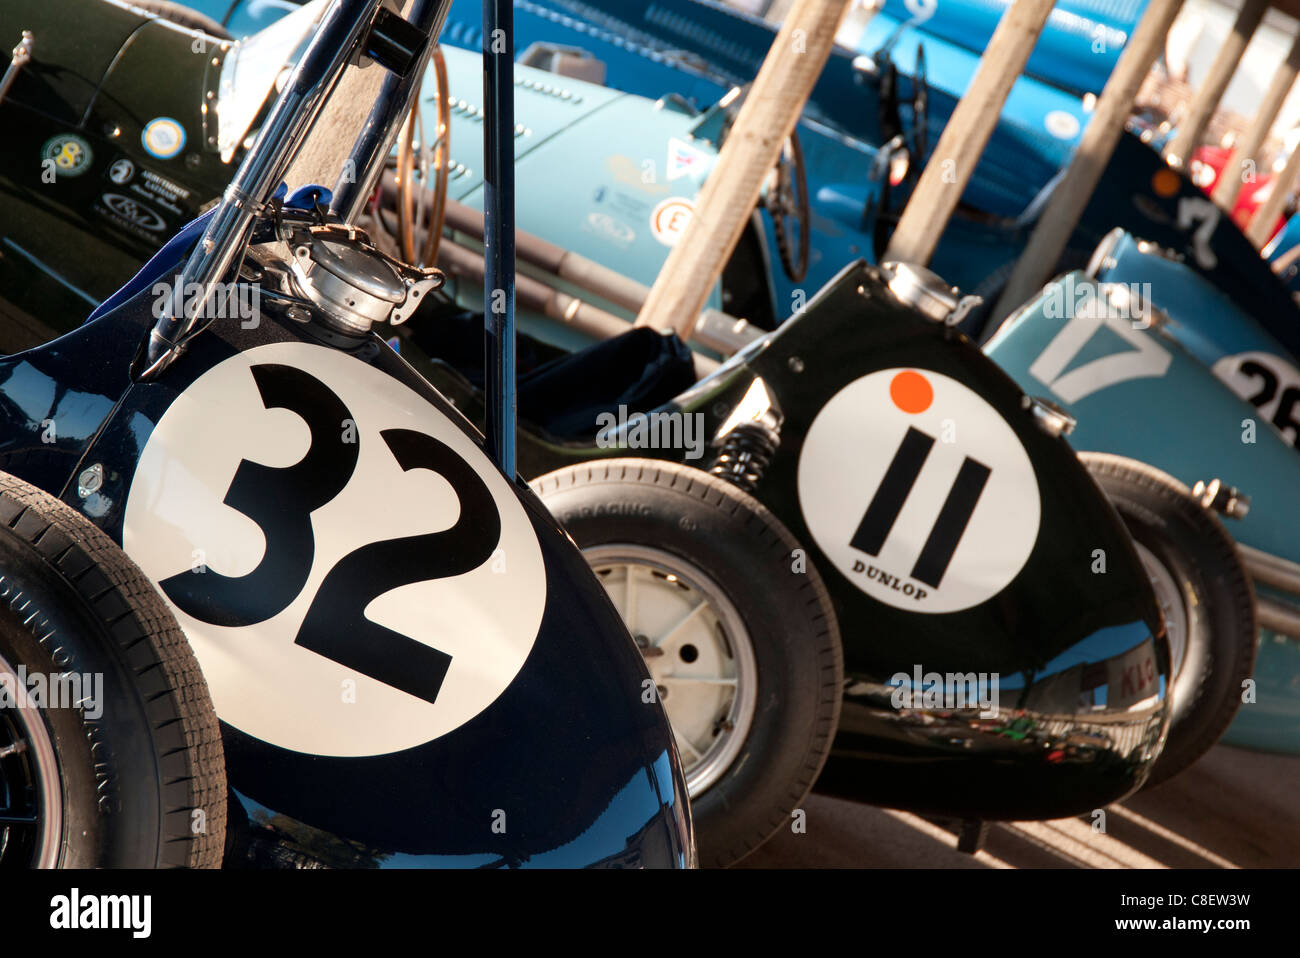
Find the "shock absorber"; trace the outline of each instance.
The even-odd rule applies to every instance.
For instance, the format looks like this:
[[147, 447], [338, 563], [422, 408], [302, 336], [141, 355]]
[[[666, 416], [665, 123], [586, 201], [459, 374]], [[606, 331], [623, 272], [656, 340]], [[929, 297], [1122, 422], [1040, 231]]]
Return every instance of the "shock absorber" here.
[[719, 452], [708, 472], [750, 493], [754, 493], [759, 482], [779, 447], [780, 439], [778, 431], [769, 424], [759, 421], [750, 420], [738, 424], [726, 434]]

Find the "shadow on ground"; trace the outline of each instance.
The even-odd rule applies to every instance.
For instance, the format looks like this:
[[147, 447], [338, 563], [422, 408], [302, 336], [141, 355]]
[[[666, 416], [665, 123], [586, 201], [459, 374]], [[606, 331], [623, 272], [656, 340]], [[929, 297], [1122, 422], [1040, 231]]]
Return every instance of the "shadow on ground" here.
[[907, 868], [1300, 868], [1300, 757], [1272, 755], [1219, 745], [1191, 768], [1169, 782], [1105, 809], [1105, 832], [1094, 828], [1092, 816], [1037, 822], [996, 823], [990, 827], [983, 849], [973, 856], [957, 851], [955, 825], [935, 823], [907, 813], [814, 794], [805, 802], [807, 833], [782, 832], [737, 867], [747, 868], [882, 867]]

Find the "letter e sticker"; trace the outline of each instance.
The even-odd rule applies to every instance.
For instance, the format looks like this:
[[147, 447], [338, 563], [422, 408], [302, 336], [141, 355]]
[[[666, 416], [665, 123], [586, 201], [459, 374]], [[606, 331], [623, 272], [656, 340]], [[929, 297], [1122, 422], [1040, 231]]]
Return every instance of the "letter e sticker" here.
[[651, 230], [656, 240], [666, 246], [672, 247], [677, 243], [693, 215], [693, 206], [689, 200], [681, 197], [673, 197], [661, 201], [653, 210], [650, 221]]

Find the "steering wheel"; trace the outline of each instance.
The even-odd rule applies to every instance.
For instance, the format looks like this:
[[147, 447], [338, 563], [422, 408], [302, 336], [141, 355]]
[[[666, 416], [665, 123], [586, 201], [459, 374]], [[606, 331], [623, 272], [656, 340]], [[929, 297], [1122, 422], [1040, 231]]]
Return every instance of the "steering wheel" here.
[[[878, 257], [883, 254], [899, 216], [892, 208], [893, 187], [918, 180], [926, 160], [928, 145], [928, 107], [929, 91], [924, 46], [918, 42], [915, 69], [912, 79], [912, 119], [909, 142], [903, 131], [898, 105], [898, 72], [892, 61], [885, 60], [886, 67], [882, 72], [881, 108], [881, 129], [893, 134], [880, 148], [869, 179], [880, 182], [878, 201], [866, 203], [863, 210], [862, 229], [873, 227], [873, 247]], [[894, 161], [902, 158], [907, 168], [895, 179]]]
[[807, 272], [810, 250], [810, 226], [811, 216], [805, 162], [797, 131], [792, 131], [776, 167], [776, 185], [767, 195], [765, 205], [771, 215], [781, 263], [788, 278], [795, 283], [802, 281]]
[[[779, 254], [784, 272], [792, 282], [798, 283], [805, 277], [809, 261], [811, 215], [805, 162], [797, 130], [793, 130], [783, 146], [781, 157], [775, 167], [775, 180], [761, 201], [771, 216]], [[724, 101], [724, 117], [717, 141], [720, 150], [748, 94], [749, 85], [735, 89]]]
[[[435, 45], [431, 57], [435, 75], [436, 125], [434, 140], [431, 145], [425, 138], [423, 120], [418, 98], [414, 101], [399, 144], [396, 169], [397, 185], [398, 240], [403, 261], [416, 266], [434, 266], [442, 236], [448, 187], [450, 158], [449, 149], [450, 106], [447, 95], [448, 81], [445, 59], [440, 47]], [[427, 186], [431, 183], [432, 200], [426, 220], [425, 207], [426, 190], [421, 190], [417, 202], [413, 192], [416, 178], [414, 140], [417, 125], [420, 129], [420, 181]], [[420, 249], [416, 249], [416, 231], [421, 222], [425, 223], [425, 237]]]

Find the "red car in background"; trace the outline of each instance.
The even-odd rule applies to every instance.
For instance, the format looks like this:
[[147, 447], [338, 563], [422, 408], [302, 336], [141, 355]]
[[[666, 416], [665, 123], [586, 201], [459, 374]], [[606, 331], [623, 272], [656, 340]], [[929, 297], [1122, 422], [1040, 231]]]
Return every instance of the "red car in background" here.
[[[1212, 194], [1225, 167], [1228, 163], [1232, 152], [1231, 147], [1211, 146], [1200, 146], [1195, 150], [1189, 172], [1194, 183], [1208, 194]], [[1258, 209], [1270, 196], [1276, 176], [1270, 171], [1257, 176], [1252, 182], [1244, 183], [1232, 210], [1232, 218], [1243, 233]], [[1281, 215], [1269, 234], [1270, 238], [1283, 226], [1287, 215]]]

